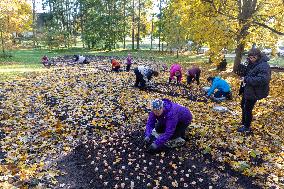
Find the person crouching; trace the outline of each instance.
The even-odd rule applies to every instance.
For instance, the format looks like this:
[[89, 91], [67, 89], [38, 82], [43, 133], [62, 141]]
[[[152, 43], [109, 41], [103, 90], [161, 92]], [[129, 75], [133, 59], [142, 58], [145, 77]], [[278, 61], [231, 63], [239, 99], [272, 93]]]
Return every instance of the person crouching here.
[[134, 71], [136, 78], [135, 84], [134, 87], [144, 88], [146, 87], [146, 83], [147, 85], [151, 80], [153, 76], [157, 77], [159, 73], [156, 71], [155, 71], [147, 66], [139, 66], [135, 68]]
[[121, 67], [120, 62], [115, 59], [111, 59], [112, 69], [112, 71], [118, 72], [120, 68]]
[[154, 99], [151, 104], [151, 109], [146, 126], [145, 137], [144, 141], [148, 144], [147, 152], [152, 153], [158, 152], [166, 148], [172, 148], [184, 145], [185, 143], [185, 132], [187, 128], [190, 124], [192, 120], [192, 115], [189, 109], [185, 107], [171, 101], [167, 99]]
[[200, 80], [200, 75], [201, 71], [200, 68], [197, 67], [193, 67], [187, 71], [187, 84], [189, 85], [195, 80], [197, 83], [198, 86], [200, 83], [199, 78]]

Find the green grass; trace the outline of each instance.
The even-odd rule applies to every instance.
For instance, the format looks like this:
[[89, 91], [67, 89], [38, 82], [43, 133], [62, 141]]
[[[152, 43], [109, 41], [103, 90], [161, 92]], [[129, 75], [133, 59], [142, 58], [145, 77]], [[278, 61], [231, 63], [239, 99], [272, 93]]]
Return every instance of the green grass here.
[[[208, 57], [203, 55], [181, 55], [181, 53], [177, 59], [176, 53], [164, 52], [153, 51], [147, 50], [133, 50], [123, 50], [105, 51], [101, 51], [89, 50], [81, 48], [70, 48], [68, 49], [62, 49], [50, 51], [46, 49], [37, 49], [35, 50], [31, 49], [27, 49], [15, 50], [8, 52], [13, 56], [10, 58], [0, 58], [0, 80], [7, 80], [20, 77], [35, 71], [40, 71], [44, 70], [41, 61], [41, 56], [46, 55], [51, 58], [51, 57], [67, 55], [81, 54], [86, 55], [92, 55], [113, 56], [126, 57], [130, 52], [133, 57], [148, 59], [155, 59], [155, 60], [167, 63], [168, 65], [176, 62], [180, 63], [187, 64], [198, 62], [208, 62]], [[279, 58], [272, 58], [269, 64], [273, 65], [284, 66], [284, 58], [283, 57]], [[227, 58], [228, 64], [233, 64], [233, 58]]]

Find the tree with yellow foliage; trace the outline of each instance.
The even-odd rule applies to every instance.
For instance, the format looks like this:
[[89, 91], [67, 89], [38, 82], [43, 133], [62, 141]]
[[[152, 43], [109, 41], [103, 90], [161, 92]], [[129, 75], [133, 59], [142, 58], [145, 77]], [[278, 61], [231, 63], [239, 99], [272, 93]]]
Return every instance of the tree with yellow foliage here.
[[21, 32], [29, 28], [32, 22], [32, 12], [31, 7], [27, 2], [26, 0], [1, 0], [0, 3], [0, 34], [1, 40], [2, 52], [5, 53], [5, 48], [7, 44], [10, 40], [13, 32]]
[[169, 3], [172, 8], [178, 8], [181, 19], [181, 23], [187, 30], [188, 34], [195, 42], [206, 43], [210, 46], [211, 54], [214, 62], [219, 62], [221, 55], [222, 48], [235, 48], [236, 57], [234, 64], [234, 71], [236, 71], [241, 61], [244, 50], [254, 43], [261, 45], [275, 44], [280, 35], [284, 35], [284, 25], [282, 24], [284, 20], [284, 2], [281, 0], [224, 0], [220, 1], [210, 0], [173, 0]]

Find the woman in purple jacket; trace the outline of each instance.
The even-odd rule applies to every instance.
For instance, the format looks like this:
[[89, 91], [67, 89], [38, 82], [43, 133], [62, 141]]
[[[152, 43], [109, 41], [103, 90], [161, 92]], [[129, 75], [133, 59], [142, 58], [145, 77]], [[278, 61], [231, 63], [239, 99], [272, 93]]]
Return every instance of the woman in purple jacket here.
[[[145, 138], [145, 142], [149, 144], [152, 143], [148, 148], [148, 152], [154, 152], [158, 151], [164, 147], [175, 147], [181, 145], [185, 143], [185, 131], [187, 127], [188, 127], [192, 120], [192, 115], [189, 109], [178, 104], [174, 103], [167, 99], [157, 99], [152, 102], [152, 110], [149, 115], [146, 127]], [[150, 140], [154, 138], [153, 142]]]

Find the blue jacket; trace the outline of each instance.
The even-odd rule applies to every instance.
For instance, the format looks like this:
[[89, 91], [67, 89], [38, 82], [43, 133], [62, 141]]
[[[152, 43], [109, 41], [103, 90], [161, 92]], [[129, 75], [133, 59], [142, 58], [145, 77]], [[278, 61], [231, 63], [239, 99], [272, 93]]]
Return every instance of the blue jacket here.
[[156, 122], [159, 121], [159, 123], [166, 126], [165, 133], [162, 134], [156, 139], [155, 144], [159, 147], [161, 146], [169, 140], [170, 140], [173, 135], [179, 124], [184, 124], [182, 125], [190, 124], [192, 120], [192, 115], [189, 109], [178, 104], [174, 103], [167, 99], [162, 99], [164, 103], [164, 110], [162, 114], [163, 115], [157, 116], [152, 112], [150, 112], [147, 123], [145, 135], [149, 137], [151, 134]]
[[231, 91], [230, 86], [226, 81], [218, 77], [214, 77], [212, 84], [212, 85], [208, 91], [208, 94], [206, 95], [210, 96], [213, 93], [215, 89], [217, 89], [224, 92], [229, 92]]

